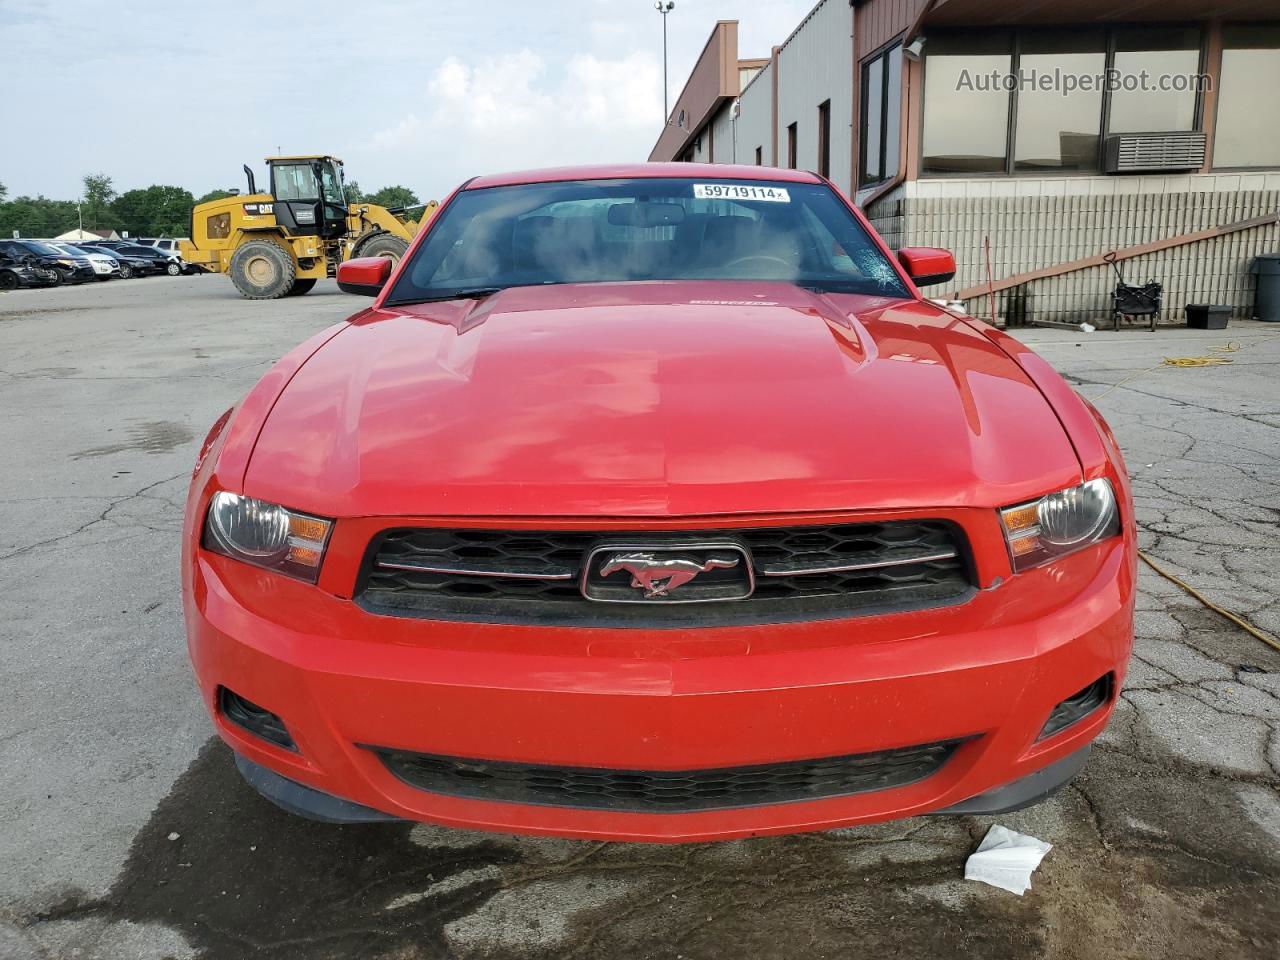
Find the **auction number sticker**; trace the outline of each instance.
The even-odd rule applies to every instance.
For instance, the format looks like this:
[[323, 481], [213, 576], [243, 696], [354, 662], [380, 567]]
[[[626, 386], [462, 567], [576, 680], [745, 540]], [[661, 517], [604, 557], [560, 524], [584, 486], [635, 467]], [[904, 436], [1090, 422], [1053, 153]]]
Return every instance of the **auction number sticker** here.
[[694, 183], [693, 187], [695, 199], [720, 199], [790, 203], [790, 199], [787, 189], [776, 187], [764, 187], [751, 185]]

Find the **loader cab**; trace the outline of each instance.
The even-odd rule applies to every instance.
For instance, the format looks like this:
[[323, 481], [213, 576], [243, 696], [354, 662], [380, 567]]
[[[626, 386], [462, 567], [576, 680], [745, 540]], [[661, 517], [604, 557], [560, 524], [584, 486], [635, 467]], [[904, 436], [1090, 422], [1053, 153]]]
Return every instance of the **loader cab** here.
[[344, 193], [341, 161], [331, 157], [284, 157], [267, 159], [270, 172], [270, 187], [273, 198], [276, 221], [292, 235], [315, 235], [329, 240], [344, 235], [347, 230], [347, 205]]

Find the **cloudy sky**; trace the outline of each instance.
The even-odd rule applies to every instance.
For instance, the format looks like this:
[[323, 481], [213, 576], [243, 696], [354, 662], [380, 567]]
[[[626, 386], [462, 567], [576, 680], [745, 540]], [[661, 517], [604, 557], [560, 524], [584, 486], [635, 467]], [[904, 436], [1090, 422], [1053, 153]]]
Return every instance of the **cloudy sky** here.
[[[308, 2], [147, 0], [0, 0], [0, 42], [7, 76], [0, 175], [11, 197], [27, 194], [74, 199], [84, 173], [104, 171], [120, 191], [155, 183], [183, 185], [198, 195], [215, 187], [243, 187], [242, 162], [262, 171], [262, 157], [275, 153], [335, 153], [365, 190], [400, 182], [426, 197], [441, 197], [460, 181], [478, 173], [564, 163], [645, 159], [661, 127], [661, 19], [651, 0], [405, 0], [312, 0]], [[678, 0], [669, 20], [671, 97], [673, 101], [717, 19], [740, 19], [740, 56], [764, 56], [796, 26], [814, 0]]]

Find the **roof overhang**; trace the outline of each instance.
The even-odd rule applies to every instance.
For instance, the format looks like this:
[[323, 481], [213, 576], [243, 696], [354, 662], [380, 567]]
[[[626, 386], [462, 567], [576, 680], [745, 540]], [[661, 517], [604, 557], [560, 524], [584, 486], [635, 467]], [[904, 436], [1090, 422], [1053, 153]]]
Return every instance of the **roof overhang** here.
[[1138, 0], [1071, 0], [1070, 4], [1055, 0], [936, 0], [924, 17], [925, 26], [953, 26], [1092, 24], [1121, 22], [1192, 21], [1219, 18], [1226, 20], [1277, 20], [1276, 0]]
[[650, 161], [672, 160], [681, 155], [706, 122], [726, 100], [736, 97], [739, 92], [738, 21], [718, 21], [676, 101], [659, 138], [649, 156]]

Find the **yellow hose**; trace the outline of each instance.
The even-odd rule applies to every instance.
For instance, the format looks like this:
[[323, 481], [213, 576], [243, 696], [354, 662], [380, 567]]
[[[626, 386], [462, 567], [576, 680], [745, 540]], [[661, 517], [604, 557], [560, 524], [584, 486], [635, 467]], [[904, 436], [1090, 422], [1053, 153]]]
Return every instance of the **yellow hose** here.
[[1148, 554], [1139, 549], [1138, 554], [1150, 568], [1182, 589], [1209, 609], [1227, 619], [1266, 644], [1280, 652], [1280, 642], [1233, 613], [1215, 604], [1194, 588], [1156, 563]]
[[[1208, 355], [1200, 357], [1163, 358], [1162, 363], [1136, 372], [1121, 380], [1096, 396], [1089, 398], [1092, 403], [1097, 403], [1113, 391], [1135, 379], [1166, 365], [1177, 367], [1192, 367], [1222, 365], [1233, 363], [1231, 358]], [[1216, 353], [1233, 353], [1242, 349], [1241, 344], [1233, 340], [1224, 345], [1209, 347]], [[1279, 339], [1273, 336], [1253, 341], [1248, 345], [1253, 346]]]
[[[1280, 642], [1230, 611], [1212, 602], [1197, 590], [1155, 562], [1148, 554], [1139, 550], [1138, 555], [1155, 572], [1179, 587], [1209, 609], [1223, 617], [1271, 647], [1280, 652]], [[1234, 359], [1222, 356], [1207, 355], [1195, 357], [1163, 358], [1163, 365], [1178, 367], [1195, 367], [1231, 364]], [[1123, 379], [1092, 399], [1095, 403], [1119, 387], [1136, 378], [1158, 368], [1152, 367], [1137, 372]], [[1241, 349], [1241, 345], [1234, 340], [1222, 345], [1208, 348], [1215, 354], [1234, 353]], [[1280, 338], [1268, 337], [1250, 344], [1255, 345]]]
[[[1165, 357], [1162, 364], [1179, 367], [1192, 367], [1229, 364], [1233, 362], [1232, 358], [1219, 356], [1208, 355], [1204, 356], [1184, 357], [1171, 358]], [[1217, 353], [1234, 353], [1241, 349], [1240, 344], [1234, 341], [1221, 346], [1212, 346], [1208, 349]]]

